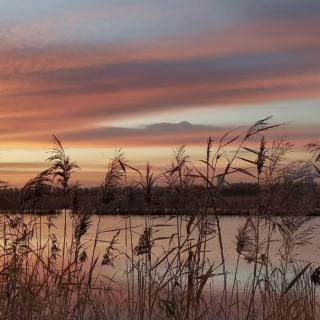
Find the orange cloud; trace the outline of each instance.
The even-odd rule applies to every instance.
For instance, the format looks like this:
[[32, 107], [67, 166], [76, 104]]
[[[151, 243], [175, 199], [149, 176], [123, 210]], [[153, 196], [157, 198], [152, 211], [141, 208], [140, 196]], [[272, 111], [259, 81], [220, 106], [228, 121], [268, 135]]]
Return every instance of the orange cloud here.
[[[53, 133], [61, 137], [68, 146], [89, 147], [121, 147], [174, 146], [185, 144], [195, 147], [202, 145], [208, 135], [221, 136], [225, 128], [176, 123], [157, 124], [157, 115], [164, 111], [194, 109], [201, 107], [238, 106], [237, 112], [241, 113], [241, 105], [250, 103], [282, 101], [320, 97], [320, 39], [316, 31], [320, 28], [319, 18], [305, 17], [297, 23], [291, 19], [278, 19], [251, 21], [245, 24], [229, 26], [218, 32], [210, 28], [181, 36], [173, 36], [85, 45], [79, 43], [72, 46], [49, 46], [40, 48], [0, 48], [0, 143], [3, 148], [32, 147], [47, 146]], [[277, 138], [285, 134], [289, 139], [301, 146], [320, 135], [319, 129], [315, 126], [302, 126], [298, 124], [274, 131]], [[137, 117], [154, 114], [154, 123], [141, 128], [113, 127], [113, 120]], [[19, 172], [25, 178], [32, 168], [17, 167], [13, 169], [5, 168], [7, 173]], [[31, 28], [20, 33], [25, 38], [35, 31]], [[86, 18], [95, 20], [94, 13]], [[87, 19], [80, 14], [78, 19]]]

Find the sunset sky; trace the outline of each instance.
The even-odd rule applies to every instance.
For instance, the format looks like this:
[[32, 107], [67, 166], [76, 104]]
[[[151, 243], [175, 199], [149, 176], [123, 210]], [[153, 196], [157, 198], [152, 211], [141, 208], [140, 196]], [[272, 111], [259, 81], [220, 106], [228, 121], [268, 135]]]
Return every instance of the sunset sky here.
[[120, 147], [135, 164], [140, 165], [148, 159], [152, 163], [163, 166], [170, 161], [174, 147], [184, 144], [195, 161], [201, 158], [207, 136], [220, 137], [226, 129], [248, 125], [267, 116], [273, 116], [273, 123], [291, 122], [274, 134], [278, 137], [284, 135], [295, 144], [300, 151], [297, 156], [304, 156], [301, 148], [306, 142], [320, 141], [320, 0], [164, 0], [160, 1], [108, 0], [1, 0], [0, 21], [0, 179], [8, 180], [11, 185], [18, 186], [46, 166], [47, 151], [50, 147], [52, 133], [61, 138], [70, 154], [83, 169], [77, 175], [83, 185], [98, 185], [102, 180], [107, 158], [112, 156], [114, 150]]

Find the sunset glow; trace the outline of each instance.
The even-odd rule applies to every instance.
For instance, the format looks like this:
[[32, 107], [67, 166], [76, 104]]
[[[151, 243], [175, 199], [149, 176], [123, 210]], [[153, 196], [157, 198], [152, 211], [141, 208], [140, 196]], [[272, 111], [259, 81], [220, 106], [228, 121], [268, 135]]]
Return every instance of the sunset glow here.
[[53, 133], [60, 138], [73, 158], [82, 168], [77, 177], [85, 185], [97, 185], [102, 180], [107, 158], [121, 147], [129, 159], [139, 165], [148, 160], [164, 167], [170, 160], [173, 148], [183, 144], [196, 162], [203, 156], [206, 139], [210, 134], [216, 141], [227, 130], [248, 125], [264, 117], [273, 116], [273, 123], [289, 122], [282, 128], [277, 129], [269, 139], [285, 137], [295, 144], [300, 151], [297, 155], [303, 157], [303, 144], [319, 140], [320, 132], [320, 12], [320, 2], [316, 0], [299, 1], [295, 0], [228, 0], [117, 1], [49, 0], [39, 1], [2, 0], [0, 15], [0, 176], [14, 186], [19, 186], [44, 166]]

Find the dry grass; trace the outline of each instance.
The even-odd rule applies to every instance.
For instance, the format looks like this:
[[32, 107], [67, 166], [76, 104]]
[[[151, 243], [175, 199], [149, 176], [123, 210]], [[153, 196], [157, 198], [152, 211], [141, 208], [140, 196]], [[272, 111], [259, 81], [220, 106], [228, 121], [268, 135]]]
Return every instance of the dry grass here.
[[[73, 171], [77, 166], [66, 154], [60, 141], [55, 136], [53, 152], [49, 159], [52, 163], [51, 168], [30, 181], [23, 190], [22, 204], [31, 200], [34, 213], [37, 209], [37, 204], [53, 188], [60, 188], [73, 208], [69, 218], [72, 222], [72, 241], [68, 243], [67, 219], [68, 211], [64, 211], [64, 222], [63, 243], [55, 236], [54, 218], [48, 218], [47, 229], [48, 238], [43, 237], [41, 215], [3, 215], [0, 228], [1, 239], [0, 258], [0, 319], [128, 319], [132, 320], [155, 319], [177, 319], [190, 320], [201, 319], [234, 320], [263, 319], [304, 320], [319, 319], [320, 311], [316, 287], [319, 283], [319, 267], [309, 262], [301, 262], [295, 257], [296, 249], [309, 245], [316, 230], [315, 226], [309, 227], [307, 218], [298, 216], [273, 216], [272, 211], [281, 204], [274, 199], [289, 169], [284, 157], [291, 148], [287, 143], [272, 143], [270, 148], [262, 134], [276, 126], [268, 124], [268, 118], [258, 122], [242, 133], [226, 133], [216, 145], [210, 137], [207, 142], [204, 171], [193, 167], [183, 147], [177, 149], [172, 166], [162, 174], [167, 180], [178, 199], [188, 191], [188, 187], [197, 182], [205, 186], [205, 195], [201, 200], [198, 212], [188, 217], [180, 215], [170, 217], [164, 225], [156, 216], [146, 216], [142, 232], [134, 243], [136, 229], [128, 216], [124, 225], [114, 229], [104, 229], [98, 217], [93, 239], [87, 239], [86, 235], [93, 227], [93, 218], [77, 206], [77, 185], [71, 185], [69, 181]], [[216, 203], [221, 201], [220, 192], [221, 187], [235, 171], [256, 178], [258, 188], [255, 208], [235, 235], [234, 255], [237, 261], [234, 272], [229, 273], [225, 255], [224, 238]], [[146, 207], [152, 202], [153, 189], [158, 176], [154, 175], [148, 163], [144, 173], [128, 164], [120, 151], [110, 161], [101, 194], [106, 204], [111, 201], [118, 185], [124, 180], [129, 169], [138, 175], [136, 187], [140, 187], [144, 192]], [[113, 277], [104, 277], [101, 273], [102, 268], [114, 268], [114, 261], [120, 255], [125, 264], [124, 282], [120, 283]], [[251, 275], [244, 284], [239, 278], [243, 260], [247, 261], [245, 268], [251, 270]], [[260, 145], [256, 150], [246, 146], [247, 140], [259, 137]], [[159, 234], [167, 226], [174, 227], [174, 233], [164, 237]], [[279, 248], [276, 256], [270, 253], [271, 246], [276, 240]], [[219, 254], [211, 254], [213, 240], [218, 244]], [[103, 256], [98, 256], [97, 247], [102, 244], [106, 247]], [[231, 153], [226, 151], [231, 142], [239, 144]], [[125, 248], [120, 250], [119, 238], [124, 239]], [[250, 168], [240, 167], [239, 162], [250, 163]], [[107, 232], [113, 234], [109, 242], [104, 239]], [[223, 172], [219, 171], [221, 163], [225, 164]], [[222, 288], [216, 286], [222, 280]], [[161, 253], [155, 248], [163, 247]]]

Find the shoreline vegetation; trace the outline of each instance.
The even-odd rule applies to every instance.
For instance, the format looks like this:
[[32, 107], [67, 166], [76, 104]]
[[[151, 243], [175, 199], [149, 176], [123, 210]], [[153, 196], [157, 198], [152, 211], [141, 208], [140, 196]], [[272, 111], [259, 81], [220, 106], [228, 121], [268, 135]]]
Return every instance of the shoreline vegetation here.
[[[34, 201], [36, 196], [30, 193], [37, 190], [15, 189], [7, 188], [0, 190], [0, 213], [13, 213], [50, 214], [59, 214], [65, 209], [72, 211], [85, 211], [91, 214], [104, 215], [187, 215], [199, 214], [240, 215], [251, 215], [256, 208], [257, 183], [233, 183], [231, 186], [227, 185], [220, 188], [219, 197], [216, 201], [216, 206], [202, 207], [207, 187], [199, 185], [188, 186], [183, 193], [178, 195], [175, 189], [171, 186], [152, 186], [152, 201], [146, 206], [143, 189], [138, 186], [131, 187], [119, 186], [111, 188], [115, 198], [105, 201], [103, 194], [103, 186], [91, 188], [83, 188], [79, 186], [75, 194], [73, 190], [66, 195], [59, 190], [51, 189], [46, 191], [46, 197], [36, 200], [36, 206]], [[283, 200], [278, 193], [279, 201], [286, 201], [289, 205], [281, 204], [273, 209], [272, 215], [288, 215], [293, 214], [311, 216], [320, 216], [320, 203], [319, 199], [320, 187], [316, 182], [310, 180], [310, 176], [305, 180], [294, 181], [290, 180], [280, 182], [276, 187], [282, 194]], [[269, 193], [268, 189], [260, 191], [265, 195]], [[286, 198], [286, 194], [291, 196]]]
[[[266, 133], [281, 124], [270, 124], [270, 118], [259, 120], [244, 131], [227, 133], [216, 142], [209, 136], [200, 168], [192, 164], [184, 146], [179, 147], [169, 168], [160, 175], [154, 173], [148, 162], [143, 171], [133, 166], [119, 150], [109, 162], [104, 181], [90, 200], [88, 196], [82, 198], [83, 192], [78, 182], [72, 182], [72, 176], [79, 166], [70, 159], [58, 138], [54, 136], [49, 158], [49, 167], [28, 182], [17, 194], [17, 215], [5, 214], [0, 216], [1, 245], [0, 250], [0, 319], [109, 319], [150, 320], [154, 319], [191, 320], [209, 319], [224, 320], [265, 320], [269, 319], [294, 320], [317, 320], [320, 315], [319, 295], [320, 271], [318, 256], [310, 261], [300, 260], [296, 252], [310, 245], [319, 227], [311, 222], [306, 214], [318, 208], [319, 186], [313, 181], [320, 176], [320, 147], [315, 144], [308, 144], [312, 160], [289, 162], [286, 155], [294, 149], [287, 141], [266, 141]], [[110, 229], [101, 224], [101, 216], [96, 216], [97, 221], [93, 224], [92, 207], [102, 214], [119, 207], [119, 203], [124, 203], [124, 207], [134, 208], [139, 204], [146, 213], [158, 208], [175, 208], [176, 214], [168, 216], [167, 223], [160, 223], [156, 215], [145, 216], [143, 230], [135, 242], [135, 228], [129, 215], [122, 226]], [[231, 207], [237, 209], [250, 210], [234, 236], [234, 255], [237, 265], [229, 269], [219, 210]], [[249, 195], [226, 196], [226, 190], [234, 190], [228, 178], [235, 174], [241, 174], [254, 180]], [[59, 207], [64, 221], [61, 241], [55, 236], [55, 216], [36, 215], [50, 201]], [[121, 287], [112, 275], [116, 259], [122, 256], [125, 270]], [[175, 231], [167, 237], [158, 236], [158, 231], [170, 225]], [[1, 194], [15, 193], [3, 182]], [[218, 250], [214, 255], [210, 255], [212, 241], [216, 242]], [[99, 256], [96, 249], [100, 244], [105, 247], [104, 255]], [[168, 185], [165, 189], [156, 185], [163, 178]], [[248, 277], [244, 282], [240, 276], [244, 269], [249, 273]], [[124, 240], [125, 248], [119, 249], [120, 236]], [[135, 175], [134, 183], [128, 183], [128, 175]], [[45, 239], [42, 220], [47, 218]], [[275, 255], [270, 253], [276, 242], [278, 249]], [[194, 214], [188, 216], [182, 215], [187, 209]], [[218, 280], [223, 286], [217, 290], [215, 286]], [[104, 270], [110, 270], [111, 276], [104, 275]], [[163, 197], [161, 202], [158, 197], [161, 190]], [[94, 234], [87, 239], [89, 230]], [[24, 215], [28, 211], [35, 215]]]
[[[103, 213], [99, 213], [95, 211], [91, 211], [89, 215], [108, 216], [144, 216], [148, 215], [161, 216], [170, 216], [177, 215], [186, 217], [195, 215], [193, 211], [185, 212], [178, 212], [174, 209], [170, 209], [168, 208], [164, 210], [152, 209], [132, 209], [130, 208], [126, 210], [120, 209], [109, 209]], [[233, 217], [245, 217], [249, 216], [253, 214], [254, 210], [248, 209], [241, 209], [232, 211], [231, 209], [209, 209], [206, 214], [210, 216], [211, 215], [226, 216]], [[25, 214], [29, 214], [47, 216], [53, 216], [63, 214], [65, 209], [57, 209], [55, 211], [47, 210], [38, 210], [35, 212], [26, 211], [4, 210], [0, 210], [0, 214], [18, 215]], [[296, 214], [296, 216], [307, 217], [320, 217], [320, 209], [316, 207], [315, 209], [306, 213], [302, 214]], [[289, 216], [292, 214], [288, 212], [279, 213], [275, 213], [272, 215], [276, 217], [283, 216]], [[69, 209], [66, 209], [69, 212], [73, 212]]]

